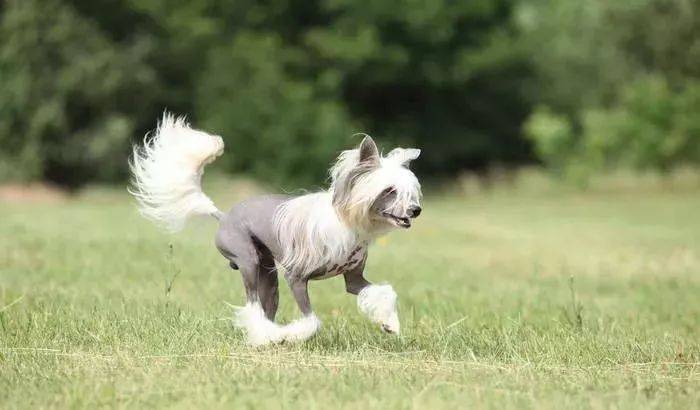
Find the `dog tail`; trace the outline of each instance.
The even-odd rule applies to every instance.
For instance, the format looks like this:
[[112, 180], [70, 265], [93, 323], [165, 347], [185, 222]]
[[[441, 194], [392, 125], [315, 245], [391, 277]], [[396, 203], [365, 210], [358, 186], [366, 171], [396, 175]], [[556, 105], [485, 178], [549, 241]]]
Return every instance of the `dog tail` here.
[[223, 153], [224, 145], [221, 137], [192, 129], [184, 117], [175, 117], [172, 113], [165, 112], [152, 139], [147, 133], [142, 147], [135, 145], [129, 165], [132, 175], [132, 183], [128, 190], [139, 202], [141, 214], [171, 231], [181, 230], [188, 217], [195, 215], [211, 215], [218, 219], [223, 215], [201, 190], [201, 179], [205, 165], [212, 162]]

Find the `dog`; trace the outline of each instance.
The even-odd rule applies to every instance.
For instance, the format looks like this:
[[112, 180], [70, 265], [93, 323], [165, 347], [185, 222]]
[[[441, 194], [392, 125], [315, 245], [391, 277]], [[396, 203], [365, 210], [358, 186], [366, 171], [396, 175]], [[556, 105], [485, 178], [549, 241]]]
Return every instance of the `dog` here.
[[[177, 117], [165, 112], [153, 136], [146, 135], [143, 146], [135, 145], [130, 161], [132, 181], [129, 191], [138, 201], [141, 214], [171, 231], [180, 231], [188, 217], [207, 214], [220, 222], [215, 241], [218, 250], [228, 261], [230, 268], [241, 271], [247, 299], [247, 304], [236, 311], [234, 323], [244, 331], [250, 345], [259, 346], [273, 343], [306, 341], [320, 330], [321, 322], [312, 310], [307, 288], [308, 282], [343, 275], [347, 292], [357, 296], [358, 309], [387, 333], [400, 334], [400, 323], [397, 311], [397, 295], [390, 284], [374, 285], [363, 276], [369, 244], [377, 237], [397, 228], [408, 229], [421, 212], [421, 185], [408, 165], [420, 155], [420, 149], [395, 148], [383, 157], [372, 138], [366, 134], [357, 148], [343, 151], [330, 169], [330, 185], [327, 190], [300, 195], [263, 195], [250, 198], [236, 205], [227, 213], [221, 212], [200, 188], [204, 167], [223, 153], [224, 145], [221, 137], [191, 128], [184, 117]], [[278, 276], [276, 264], [284, 269], [284, 275], [303, 317], [285, 325], [274, 323], [278, 302]]]

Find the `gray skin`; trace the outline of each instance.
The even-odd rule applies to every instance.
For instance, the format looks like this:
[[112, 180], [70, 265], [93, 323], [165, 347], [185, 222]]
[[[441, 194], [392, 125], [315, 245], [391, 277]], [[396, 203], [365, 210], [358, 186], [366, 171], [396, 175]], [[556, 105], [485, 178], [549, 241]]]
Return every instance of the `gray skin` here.
[[[276, 237], [272, 222], [274, 214], [278, 206], [294, 197], [286, 195], [263, 195], [248, 199], [238, 204], [220, 218], [220, 226], [216, 236], [216, 245], [221, 254], [228, 260], [231, 268], [240, 270], [242, 275], [248, 302], [260, 301], [268, 319], [274, 320], [278, 306], [278, 275], [274, 260], [282, 260], [281, 247]], [[344, 275], [347, 292], [356, 295], [365, 287], [371, 284], [363, 275], [367, 254], [365, 245], [352, 250], [347, 262], [339, 266], [335, 265], [322, 268], [312, 273], [286, 272], [285, 277], [300, 310], [305, 315], [312, 313], [311, 305], [308, 294], [308, 281], [329, 278], [340, 274]]]
[[[280, 244], [276, 236], [272, 221], [276, 210], [280, 205], [295, 197], [287, 195], [263, 195], [248, 199], [234, 206], [228, 213], [215, 215], [220, 221], [220, 226], [216, 236], [216, 245], [221, 254], [228, 259], [231, 268], [240, 270], [242, 275], [248, 302], [260, 302], [267, 318], [274, 321], [278, 306], [278, 276], [274, 261], [282, 259]], [[372, 284], [363, 277], [364, 268], [367, 257], [367, 245], [365, 242], [352, 251], [347, 261], [339, 265], [321, 267], [314, 272], [286, 272], [285, 277], [300, 310], [304, 316], [312, 313], [308, 292], [308, 281], [314, 279], [325, 279], [340, 274], [344, 276], [347, 292], [356, 296], [364, 288]], [[414, 206], [401, 215], [394, 215], [387, 212], [394, 200], [396, 194], [390, 186], [372, 203], [370, 215], [373, 224], [379, 231], [398, 226], [404, 228], [410, 227], [410, 219], [417, 217], [421, 211], [420, 206]], [[368, 172], [378, 165], [380, 156], [376, 144], [368, 135], [359, 146], [359, 165], [336, 189], [334, 202], [351, 189], [357, 175], [363, 172]]]

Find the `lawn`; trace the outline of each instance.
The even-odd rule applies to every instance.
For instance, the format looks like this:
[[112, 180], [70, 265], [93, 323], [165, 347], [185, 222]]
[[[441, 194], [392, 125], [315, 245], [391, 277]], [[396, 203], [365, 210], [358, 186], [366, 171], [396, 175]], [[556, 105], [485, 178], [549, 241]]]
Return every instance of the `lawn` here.
[[[323, 324], [321, 332], [306, 344], [247, 348], [240, 333], [231, 326], [232, 307], [244, 301], [239, 272], [231, 271], [213, 246], [214, 220], [196, 220], [180, 235], [167, 235], [141, 219], [123, 189], [92, 189], [70, 200], [0, 204], [0, 408], [72, 407], [297, 408], [696, 408], [700, 407], [700, 191], [689, 189], [651, 189], [587, 192], [565, 191], [527, 192], [503, 189], [488, 193], [426, 195], [423, 214], [411, 229], [380, 238], [371, 248], [367, 275], [372, 281], [392, 283], [400, 296], [402, 336], [384, 335], [357, 312], [354, 297], [345, 293], [340, 277], [311, 284], [312, 303]], [[225, 208], [254, 188], [218, 181], [210, 187], [219, 206]], [[296, 306], [284, 286], [278, 320], [285, 322], [297, 317]]]

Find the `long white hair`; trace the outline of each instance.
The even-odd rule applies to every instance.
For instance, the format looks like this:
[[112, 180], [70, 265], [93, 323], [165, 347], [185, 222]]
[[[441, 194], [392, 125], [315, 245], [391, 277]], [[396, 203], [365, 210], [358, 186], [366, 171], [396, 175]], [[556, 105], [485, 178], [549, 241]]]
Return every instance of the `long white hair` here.
[[180, 230], [188, 217], [199, 214], [220, 217], [220, 212], [209, 198], [201, 190], [201, 179], [205, 167], [223, 153], [224, 145], [221, 137], [192, 129], [184, 117], [176, 117], [166, 112], [159, 123], [155, 133], [150, 139], [147, 134], [142, 147], [134, 146], [130, 166], [132, 177], [132, 185], [128, 190], [139, 202], [141, 214], [172, 231]]
[[376, 229], [370, 214], [371, 208], [376, 199], [389, 187], [395, 192], [394, 200], [385, 206], [405, 212], [411, 205], [418, 204], [422, 196], [420, 182], [407, 166], [411, 161], [419, 156], [421, 150], [413, 149], [396, 148], [385, 156], [369, 152], [369, 159], [362, 157], [361, 148], [344, 151], [330, 170], [331, 178], [331, 184], [329, 190], [332, 194], [334, 199], [334, 204], [341, 218], [356, 231], [371, 235]]
[[413, 204], [417, 204], [421, 197], [420, 183], [406, 165], [420, 154], [419, 149], [393, 149], [387, 156], [380, 155], [372, 139], [367, 136], [358, 148], [343, 151], [329, 171], [330, 177], [330, 186], [328, 190], [297, 197], [281, 205], [276, 211], [273, 222], [278, 241], [282, 249], [281, 265], [286, 269], [304, 273], [310, 273], [324, 266], [343, 262], [353, 249], [366, 243], [387, 230], [387, 224], [378, 225], [371, 215], [371, 208], [377, 198], [389, 187], [396, 191], [395, 200], [387, 206], [406, 209]]

